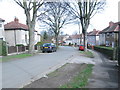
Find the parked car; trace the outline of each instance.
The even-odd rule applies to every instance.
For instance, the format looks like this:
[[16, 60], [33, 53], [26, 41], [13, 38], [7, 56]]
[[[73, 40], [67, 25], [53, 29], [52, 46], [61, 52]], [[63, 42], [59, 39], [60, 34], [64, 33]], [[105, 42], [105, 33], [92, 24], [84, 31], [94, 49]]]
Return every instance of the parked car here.
[[46, 43], [42, 45], [41, 49], [43, 53], [46, 52], [56, 52], [57, 48], [55, 44], [51, 43]]
[[83, 51], [84, 49], [84, 45], [79, 45], [79, 50]]

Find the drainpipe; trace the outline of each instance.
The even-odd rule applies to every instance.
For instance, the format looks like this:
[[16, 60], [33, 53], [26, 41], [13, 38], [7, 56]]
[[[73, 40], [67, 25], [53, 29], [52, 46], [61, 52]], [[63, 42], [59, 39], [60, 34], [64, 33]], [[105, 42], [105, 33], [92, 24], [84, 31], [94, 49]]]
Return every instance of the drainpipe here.
[[15, 41], [15, 46], [17, 47], [17, 55], [18, 53], [18, 46], [16, 46], [17, 43], [16, 38], [16, 31], [14, 29], [14, 33]]
[[120, 67], [120, 23], [119, 25], [119, 30], [118, 28], [119, 32], [117, 33], [119, 33], [118, 38], [118, 63]]

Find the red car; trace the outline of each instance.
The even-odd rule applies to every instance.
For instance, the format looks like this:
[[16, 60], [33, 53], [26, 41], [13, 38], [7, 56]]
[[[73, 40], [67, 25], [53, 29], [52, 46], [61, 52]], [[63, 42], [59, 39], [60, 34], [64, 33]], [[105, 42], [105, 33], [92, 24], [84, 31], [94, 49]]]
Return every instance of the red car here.
[[82, 50], [80, 51], [84, 50], [84, 45], [79, 45], [79, 50]]

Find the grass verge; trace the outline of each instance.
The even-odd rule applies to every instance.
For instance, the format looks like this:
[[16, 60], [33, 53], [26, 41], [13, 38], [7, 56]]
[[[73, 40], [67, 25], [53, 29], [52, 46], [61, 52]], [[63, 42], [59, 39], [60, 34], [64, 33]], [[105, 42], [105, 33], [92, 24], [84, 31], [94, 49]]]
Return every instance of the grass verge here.
[[86, 68], [84, 69], [80, 72], [79, 73], [79, 74], [74, 77], [73, 80], [70, 81], [70, 83], [68, 83], [59, 87], [60, 88], [82, 88], [86, 86], [88, 81], [88, 79], [90, 76], [92, 72], [92, 67], [95, 66], [91, 64], [87, 64]]
[[5, 56], [1, 58], [0, 57], [0, 62], [3, 62], [11, 60], [24, 58], [32, 56], [31, 54], [19, 54], [17, 55]]
[[87, 57], [91, 58], [95, 58], [94, 57], [93, 53], [89, 51], [85, 52], [86, 51], [80, 51], [80, 53]]

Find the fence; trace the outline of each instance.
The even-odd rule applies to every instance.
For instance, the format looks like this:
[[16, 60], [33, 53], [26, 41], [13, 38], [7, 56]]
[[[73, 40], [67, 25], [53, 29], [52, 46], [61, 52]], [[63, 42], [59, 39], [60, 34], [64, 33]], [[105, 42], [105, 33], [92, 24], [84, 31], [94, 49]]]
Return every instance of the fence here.
[[22, 52], [26, 51], [25, 47], [26, 48], [25, 46], [8, 46], [8, 54], [12, 53], [16, 53], [18, 50], [18, 52]]
[[[8, 54], [12, 53], [16, 53], [18, 51], [19, 52], [23, 52], [27, 50], [29, 50], [28, 46], [8, 46]], [[38, 50], [37, 45], [33, 48], [36, 50]]]

